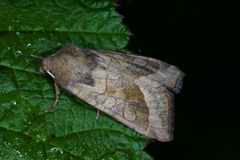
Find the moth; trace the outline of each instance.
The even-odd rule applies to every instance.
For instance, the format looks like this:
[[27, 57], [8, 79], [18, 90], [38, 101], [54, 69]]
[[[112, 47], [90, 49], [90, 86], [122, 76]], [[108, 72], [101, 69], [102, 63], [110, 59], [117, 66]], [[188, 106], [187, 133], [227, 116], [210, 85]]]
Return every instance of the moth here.
[[179, 93], [182, 86], [182, 82], [184, 75], [184, 73], [176, 67], [156, 59], [140, 56], [109, 51], [88, 49], [84, 49], [72, 44], [68, 44], [68, 45], [59, 50], [56, 54], [44, 58], [32, 55], [30, 56], [37, 58], [42, 59], [42, 64], [40, 68], [41, 73], [50, 75], [54, 80], [56, 94], [56, 98], [52, 107], [44, 112], [50, 112], [56, 105], [58, 101], [61, 88], [65, 89], [79, 98], [98, 109], [96, 120], [99, 115], [99, 110], [113, 117], [125, 125], [145, 136], [150, 137], [163, 142], [169, 141], [173, 139], [174, 106], [173, 100], [174, 96], [172, 92]]

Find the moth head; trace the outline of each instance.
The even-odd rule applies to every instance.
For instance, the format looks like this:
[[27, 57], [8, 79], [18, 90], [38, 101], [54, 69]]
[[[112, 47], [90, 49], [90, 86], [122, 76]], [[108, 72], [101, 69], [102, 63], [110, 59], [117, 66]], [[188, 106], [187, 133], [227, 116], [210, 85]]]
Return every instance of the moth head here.
[[34, 55], [30, 55], [30, 56], [38, 59], [42, 59], [42, 65], [39, 70], [42, 74], [47, 74], [51, 76], [53, 78], [54, 78], [56, 77], [52, 74], [51, 69], [52, 68], [51, 61], [51, 56], [50, 56], [46, 58], [41, 57]]
[[52, 73], [51, 71], [52, 67], [51, 62], [51, 57], [50, 56], [45, 58], [42, 60], [42, 65], [39, 70], [41, 73], [50, 75], [51, 77], [55, 79], [55, 77]]

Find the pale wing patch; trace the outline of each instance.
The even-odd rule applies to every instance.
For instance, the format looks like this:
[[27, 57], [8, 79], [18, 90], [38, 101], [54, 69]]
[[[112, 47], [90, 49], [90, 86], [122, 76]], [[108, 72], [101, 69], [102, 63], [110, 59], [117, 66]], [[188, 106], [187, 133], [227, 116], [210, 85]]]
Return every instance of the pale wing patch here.
[[141, 90], [145, 96], [147, 105], [148, 105], [149, 111], [149, 119], [148, 117], [149, 122], [149, 126], [148, 130], [149, 134], [151, 133], [153, 138], [163, 141], [169, 141], [173, 139], [173, 131], [174, 111], [173, 98], [174, 98], [172, 93], [166, 90], [165, 92], [157, 93], [141, 88]]

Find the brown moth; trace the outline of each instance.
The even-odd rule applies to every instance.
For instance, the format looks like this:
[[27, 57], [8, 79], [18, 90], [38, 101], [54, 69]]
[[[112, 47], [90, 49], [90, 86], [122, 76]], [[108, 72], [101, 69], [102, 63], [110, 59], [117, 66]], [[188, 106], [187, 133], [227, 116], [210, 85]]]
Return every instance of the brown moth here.
[[44, 74], [48, 74], [55, 79], [54, 80], [56, 93], [56, 100], [52, 107], [44, 112], [51, 111], [56, 105], [59, 99], [60, 89], [61, 87], [98, 109], [96, 120], [99, 115], [99, 110], [111, 116], [139, 133], [157, 140], [165, 142], [173, 139], [174, 106], [173, 101], [174, 96], [172, 90], [177, 93], [179, 93], [182, 85], [182, 80], [184, 76], [184, 73], [176, 67], [156, 59], [140, 56], [101, 50], [84, 49], [69, 43], [55, 54], [44, 58], [32, 55], [30, 56], [42, 59], [42, 65], [39, 71]]

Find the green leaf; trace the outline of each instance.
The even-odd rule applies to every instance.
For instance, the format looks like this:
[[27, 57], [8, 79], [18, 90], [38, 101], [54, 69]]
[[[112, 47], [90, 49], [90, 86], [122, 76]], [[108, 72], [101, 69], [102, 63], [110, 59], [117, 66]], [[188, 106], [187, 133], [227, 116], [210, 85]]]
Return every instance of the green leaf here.
[[29, 57], [30, 54], [46, 57], [55, 53], [64, 46], [69, 43], [73, 43], [81, 47], [86, 48], [110, 50], [122, 50], [128, 42], [130, 34], [126, 26], [121, 24], [121, 16], [114, 11], [116, 4], [111, 0], [20, 0], [1, 0], [0, 5], [0, 116], [0, 158], [3, 159], [152, 159], [141, 149], [144, 149], [149, 139], [130, 129], [111, 117], [101, 112], [98, 120], [95, 120], [97, 110], [91, 106], [70, 94], [62, 92], [58, 103], [54, 110], [48, 113], [44, 113], [44, 110], [48, 109], [53, 105], [55, 98], [55, 92], [52, 78], [42, 76], [38, 70], [41, 65], [41, 60]]

